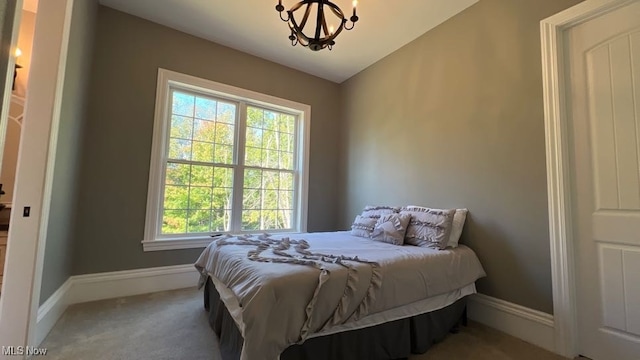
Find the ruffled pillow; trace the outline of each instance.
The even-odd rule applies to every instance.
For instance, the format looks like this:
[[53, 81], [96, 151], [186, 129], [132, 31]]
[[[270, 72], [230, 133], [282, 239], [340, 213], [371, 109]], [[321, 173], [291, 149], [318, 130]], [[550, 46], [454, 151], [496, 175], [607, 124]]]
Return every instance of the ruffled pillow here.
[[400, 207], [384, 206], [366, 206], [361, 214], [362, 218], [363, 217], [378, 219], [383, 215], [397, 213], [400, 211]]
[[422, 247], [428, 247], [442, 250], [447, 247], [452, 227], [453, 219], [455, 213], [455, 209], [450, 210], [446, 210], [417, 207], [406, 207], [401, 210], [401, 214], [409, 214], [411, 218], [405, 237], [405, 243]]
[[391, 214], [382, 215], [377, 221], [371, 236], [372, 240], [388, 243], [395, 245], [403, 245], [406, 232], [409, 223], [412, 217], [408, 214], [393, 213]]
[[374, 230], [377, 220], [378, 219], [368, 217], [364, 217], [360, 215], [357, 215], [351, 227], [351, 235], [368, 238], [370, 238], [372, 233]]

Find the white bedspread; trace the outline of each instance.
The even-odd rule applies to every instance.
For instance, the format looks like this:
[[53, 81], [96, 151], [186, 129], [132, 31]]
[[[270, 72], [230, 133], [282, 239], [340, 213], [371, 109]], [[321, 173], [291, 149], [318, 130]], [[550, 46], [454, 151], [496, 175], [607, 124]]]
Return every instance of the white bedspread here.
[[[250, 253], [257, 246], [233, 245], [234, 238], [224, 240], [224, 246], [214, 242], [206, 248], [195, 264], [202, 274], [211, 276], [227, 307], [231, 310], [245, 341], [241, 360], [274, 359], [287, 347], [319, 332], [331, 332], [331, 327], [341, 327], [346, 322], [354, 322], [367, 315], [379, 313], [453, 291], [472, 284], [485, 273], [474, 252], [467, 247], [461, 246], [455, 249], [437, 250], [412, 246], [398, 246], [353, 236], [346, 232], [312, 233], [287, 236], [294, 240], [304, 239], [309, 245], [309, 252], [363, 260], [367, 262], [349, 262], [350, 272], [343, 265], [318, 262], [319, 267], [295, 264], [264, 262], [268, 258], [278, 261], [284, 258], [304, 260], [301, 254], [292, 249], [287, 252], [290, 256], [280, 256], [268, 249], [260, 253], [258, 258]], [[349, 286], [348, 277], [357, 278], [357, 286]], [[326, 277], [319, 268], [326, 270]]]

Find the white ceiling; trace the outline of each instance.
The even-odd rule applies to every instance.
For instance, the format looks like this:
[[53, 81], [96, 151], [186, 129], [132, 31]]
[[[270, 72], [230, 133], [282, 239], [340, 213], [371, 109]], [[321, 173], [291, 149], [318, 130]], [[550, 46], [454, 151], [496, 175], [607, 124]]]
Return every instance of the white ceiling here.
[[[287, 25], [280, 20], [275, 8], [276, 0], [99, 0], [103, 5], [248, 53], [339, 83], [349, 78], [480, 0], [361, 0], [357, 8], [360, 19], [353, 31], [345, 31], [336, 38], [336, 44], [332, 51], [325, 50], [314, 52], [300, 46], [292, 47], [288, 39], [289, 33]], [[352, 0], [334, 0], [347, 14], [351, 14]], [[298, 0], [284, 0], [283, 4], [287, 9]]]

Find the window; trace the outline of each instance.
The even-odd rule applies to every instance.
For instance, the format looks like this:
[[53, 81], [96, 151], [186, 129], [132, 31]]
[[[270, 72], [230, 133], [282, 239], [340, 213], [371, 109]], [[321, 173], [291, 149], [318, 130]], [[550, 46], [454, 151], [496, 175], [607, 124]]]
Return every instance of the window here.
[[204, 246], [211, 241], [210, 235], [219, 233], [296, 232], [306, 231], [306, 216], [308, 140], [310, 107], [305, 105], [161, 69], [159, 73], [145, 230], [144, 250], [161, 250]]

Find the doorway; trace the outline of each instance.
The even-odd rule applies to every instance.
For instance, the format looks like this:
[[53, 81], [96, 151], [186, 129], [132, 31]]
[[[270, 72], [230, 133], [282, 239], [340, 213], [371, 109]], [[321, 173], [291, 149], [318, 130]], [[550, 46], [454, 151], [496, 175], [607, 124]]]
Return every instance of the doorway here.
[[[5, 16], [14, 23], [11, 42], [3, 42], [3, 46], [14, 51], [9, 61], [12, 66], [15, 61], [15, 50], [18, 44], [18, 30], [21, 23], [23, 6], [37, 5], [32, 52], [28, 76], [26, 100], [24, 104], [24, 116], [21, 121], [19, 153], [17, 159], [11, 209], [7, 249], [0, 300], [0, 346], [21, 346], [34, 345], [35, 326], [41, 285], [43, 258], [51, 194], [53, 169], [65, 68], [73, 0], [59, 0], [36, 1], [28, 0], [4, 0], [14, 10]], [[5, 94], [2, 104], [1, 131], [9, 120], [10, 95], [13, 84], [13, 71], [9, 70], [6, 79], [0, 86]], [[0, 354], [3, 359], [9, 355]]]
[[5, 87], [5, 91], [11, 90], [6, 118], [0, 119], [0, 134], [4, 134], [4, 138], [0, 138], [0, 154], [0, 287], [2, 284], [8, 235], [13, 196], [15, 187], [15, 178], [21, 134], [27, 96], [27, 90], [32, 53], [33, 38], [35, 30], [35, 22], [37, 7], [37, 1], [30, 0], [24, 3], [21, 11], [16, 46], [11, 49], [10, 55], [13, 59], [13, 68], [8, 68], [9, 76], [13, 69], [13, 77], [10, 87]]
[[550, 225], [555, 328], [558, 352], [568, 357], [583, 355], [594, 360], [619, 359], [636, 359], [640, 351], [640, 253], [640, 0], [588, 0], [570, 9], [542, 21], [543, 61]]

